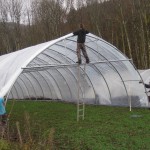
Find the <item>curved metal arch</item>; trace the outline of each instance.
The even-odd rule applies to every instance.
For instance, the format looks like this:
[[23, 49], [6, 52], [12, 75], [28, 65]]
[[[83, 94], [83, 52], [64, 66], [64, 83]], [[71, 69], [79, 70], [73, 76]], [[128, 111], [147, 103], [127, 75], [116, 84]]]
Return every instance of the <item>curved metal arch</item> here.
[[[113, 67], [113, 68], [115, 67], [111, 64]], [[93, 36], [92, 38], [94, 38]], [[56, 44], [56, 43], [55, 42], [55, 44]], [[74, 51], [73, 50], [73, 52], [74, 52]], [[62, 55], [62, 54], [61, 53], [61, 55]], [[102, 56], [102, 55], [101, 54], [101, 56]], [[103, 57], [104, 57], [104, 56], [103, 55]], [[98, 68], [98, 70], [99, 70], [99, 69]], [[119, 75], [120, 75], [120, 74], [119, 73]]]
[[[22, 74], [22, 76], [26, 76], [25, 77], [29, 82], [33, 89], [35, 93], [36, 96], [36, 93], [34, 87], [27, 76], [28, 75]], [[29, 95], [30, 100], [31, 98], [30, 93]]]
[[8, 99], [10, 94], [13, 99], [13, 95], [12, 90], [8, 95], [8, 97], [7, 95]]
[[[109, 93], [110, 99], [112, 102], [112, 98], [109, 86], [107, 82], [107, 81], [102, 73], [99, 69], [98, 66], [97, 68], [95, 64], [94, 67], [96, 67], [96, 68], [99, 72], [103, 78], [105, 82]], [[97, 49], [98, 49], [98, 45], [97, 44]], [[98, 56], [99, 58], [99, 55]], [[97, 50], [97, 51], [98, 51], [98, 50]]]
[[[105, 43], [116, 50], [118, 50], [116, 51], [122, 55], [127, 59], [127, 57], [120, 51], [114, 46], [109, 43], [98, 37], [96, 37], [88, 36], [98, 40], [95, 41], [101, 41]], [[109, 59], [105, 58], [106, 57], [101, 54], [99, 53], [101, 52], [97, 51], [101, 56], [107, 60]], [[94, 49], [86, 45], [86, 46], [95, 51]], [[100, 45], [98, 44], [97, 45], [100, 49]], [[131, 65], [133, 64], [129, 61], [127, 61], [131, 63]], [[110, 64], [112, 65], [111, 62]], [[90, 40], [90, 39], [89, 38], [89, 40]], [[114, 67], [114, 66], [113, 65], [113, 67]]]
[[[49, 79], [50, 83], [49, 82], [47, 82], [50, 88], [51, 87], [50, 90], [51, 90], [50, 92], [51, 92], [51, 99], [56, 99], [53, 97], [53, 92], [52, 91], [56, 91], [52, 89], [55, 89], [53, 84], [51, 83], [51, 80]], [[45, 76], [48, 78], [49, 77], [49, 74], [48, 71], [45, 70]], [[56, 92], [55, 92], [55, 95], [57, 95]], [[57, 87], [57, 84], [55, 83]], [[55, 79], [54, 82], [55, 82]], [[59, 88], [58, 89], [59, 90]], [[51, 86], [52, 86], [52, 87]], [[59, 91], [60, 92], [60, 91]], [[60, 94], [61, 95], [61, 94]]]
[[[105, 82], [109, 93], [110, 99], [111, 101], [112, 99], [112, 98], [109, 86], [107, 82], [107, 81], [102, 73], [96, 65], [93, 65], [98, 71], [101, 75], [103, 78]], [[97, 53], [97, 51], [96, 51], [92, 48], [93, 51], [92, 52], [94, 51], [95, 52]], [[99, 55], [98, 56], [100, 59]], [[87, 45], [86, 44], [86, 46], [87, 46]], [[90, 47], [90, 49], [91, 49], [91, 48]], [[100, 56], [101, 56], [101, 55], [100, 54]]]
[[87, 35], [87, 37], [91, 37], [95, 39], [99, 40], [105, 43], [111, 47], [113, 47], [116, 51], [117, 49], [118, 53], [122, 54], [124, 57], [128, 59], [126, 55], [125, 57], [125, 54], [120, 51], [113, 45], [102, 39], [98, 37], [94, 37], [89, 35]]
[[[62, 99], [62, 94], [58, 84], [55, 79], [48, 70], [45, 70], [52, 78], [54, 80], [54, 82], [58, 89], [59, 89], [59, 92], [61, 96], [61, 99]], [[39, 59], [39, 61], [43, 61], [40, 58], [36, 57], [36, 59]], [[35, 63], [35, 62], [34, 63]], [[54, 89], [55, 89], [55, 88]], [[56, 92], [55, 92], [56, 93]], [[56, 95], [57, 95], [57, 94]]]
[[[94, 40], [94, 42], [97, 41], [101, 41], [109, 45], [114, 48], [119, 52], [119, 50], [115, 47], [105, 41], [104, 42], [101, 38], [97, 37], [98, 38], [94, 37], [87, 35], [88, 36], [97, 40]], [[91, 50], [92, 54], [94, 50], [94, 52], [95, 52], [99, 54], [101, 55], [99, 56], [103, 56], [101, 57], [106, 58], [104, 56], [94, 49], [90, 47], [85, 44], [86, 47], [88, 47], [93, 50], [92, 52]], [[69, 39], [67, 39], [73, 42], [77, 42], [75, 40]], [[57, 44], [59, 43], [54, 43], [57, 45], [62, 46], [62, 45]], [[73, 49], [72, 51], [74, 52]], [[124, 56], [122, 53], [121, 54]], [[107, 60], [109, 59], [104, 59]], [[89, 40], [91, 40], [90, 38]], [[92, 40], [91, 42], [93, 42]], [[89, 43], [88, 41], [87, 43]], [[127, 58], [126, 56], [125, 58]], [[85, 43], [86, 43], [86, 42], [85, 41]], [[98, 44], [97, 43], [97, 45], [98, 45]], [[68, 47], [68, 49], [69, 49], [69, 48]], [[70, 48], [70, 50], [71, 50], [71, 49]]]
[[[10, 90], [10, 92], [9, 92], [7, 97], [9, 97], [9, 94], [12, 93], [12, 97], [13, 97], [13, 92], [12, 92], [13, 86], [15, 88], [15, 83], [17, 83], [17, 79], [12, 86], [12, 88]], [[26, 77], [23, 73], [22, 75], [24, 75], [27, 80], [28, 80], [32, 87], [33, 87], [35, 93], [35, 90], [30, 81], [27, 77], [27, 75]], [[31, 99], [31, 97], [30, 97], [28, 89], [27, 90], [29, 99]], [[25, 87], [26, 87], [26, 86], [22, 79], [20, 77], [19, 80], [20, 78], [23, 83], [24, 83]], [[18, 94], [17, 92], [18, 100], [19, 98]], [[15, 90], [16, 90], [17, 89], [15, 89]], [[36, 93], [35, 94], [36, 96]]]
[[[96, 36], [97, 37], [90, 36], [92, 35], [87, 34], [86, 37], [90, 40], [91, 40], [90, 43], [91, 42], [100, 41], [107, 44], [108, 45], [118, 51], [118, 53], [122, 54], [124, 57], [128, 59], [127, 56], [126, 56], [114, 46], [106, 41]], [[77, 42], [74, 40], [69, 38], [72, 38], [70, 37], [66, 38], [66, 39], [73, 42]], [[89, 38], [87, 37], [90, 37], [96, 40], [93, 41], [91, 39]], [[88, 42], [84, 42], [86, 43], [84, 44], [88, 43], [90, 42]], [[60, 41], [59, 40], [59, 42], [60, 42]], [[57, 43], [58, 43], [58, 42], [57, 41]], [[55, 42], [55, 44], [56, 44], [56, 43]], [[87, 46], [87, 45], [86, 44], [86, 46]]]
[[[16, 77], [15, 78], [12, 83], [9, 87], [8, 90], [3, 94], [7, 94], [7, 92], [12, 88], [20, 74], [22, 73], [22, 71], [21, 67], [25, 67], [29, 64], [30, 64], [31, 61], [35, 58], [48, 47], [55, 44], [57, 41], [61, 41], [63, 39], [67, 39], [65, 38], [70, 37], [73, 35], [69, 34], [71, 35], [67, 35], [63, 37], [58, 39], [54, 42], [54, 41], [46, 45], [45, 48], [39, 50], [38, 53], [33, 54], [33, 56], [23, 65], [25, 66], [20, 66], [19, 70]], [[22, 54], [26, 53], [26, 51], [23, 51]], [[16, 57], [18, 56], [17, 54]], [[7, 78], [7, 75], [6, 76]]]
[[[61, 96], [61, 99], [62, 99], [62, 94], [58, 84], [55, 79], [48, 70], [45, 71], [52, 77], [58, 89], [59, 89], [59, 92]], [[36, 59], [40, 59], [41, 62], [41, 59], [37, 57], [36, 57]], [[56, 93], [56, 92], [55, 93]], [[57, 94], [56, 94], [57, 95]]]
[[[61, 38], [60, 38], [53, 42], [49, 43], [49, 46], [48, 44], [44, 47], [46, 48], [41, 49], [37, 54], [33, 55], [34, 56], [30, 58], [32, 59], [29, 59], [25, 65], [26, 66], [36, 57], [48, 47], [49, 47], [60, 41], [65, 40], [63, 39], [68, 39], [72, 37], [72, 34], [68, 35], [67, 35]], [[18, 77], [22, 72], [21, 67], [17, 77], [15, 78], [11, 86], [9, 87], [13, 86], [13, 85], [16, 81]], [[22, 54], [23, 54], [23, 53], [22, 52]]]
[[[97, 68], [95, 64], [94, 67], [97, 69], [92, 68], [95, 70], [98, 70], [99, 72], [102, 76], [105, 82], [108, 89], [109, 94], [111, 99], [112, 99], [111, 93], [107, 82], [106, 80], [98, 68], [98, 66]], [[94, 87], [91, 80], [89, 79], [92, 85], [95, 96], [96, 96], [95, 88]], [[94, 51], [99, 54], [99, 53], [92, 48], [89, 48], [93, 50], [92, 53]], [[57, 45], [62, 46], [62, 45], [57, 44]], [[86, 72], [86, 76], [89, 76], [87, 74]], [[86, 47], [88, 47], [87, 44]], [[71, 51], [75, 52], [72, 50], [71, 50]], [[100, 56], [104, 57], [101, 55], [100, 55]], [[98, 57], [99, 57], [99, 56], [98, 55]]]
[[[121, 80], [123, 81], [123, 79], [119, 72], [114, 65], [110, 62], [108, 62], [115, 70], [118, 74], [119, 75]], [[127, 89], [124, 82], [123, 83], [124, 86], [128, 99], [129, 97], [127, 90]], [[97, 53], [99, 53], [103, 58], [106, 58], [104, 59], [110, 61], [108, 59], [101, 54], [100, 54], [98, 50]], [[88, 46], [86, 46], [93, 50], [96, 51], [94, 49]]]
[[[60, 89], [58, 84], [57, 84], [56, 80], [54, 80], [53, 75], [52, 77], [51, 73], [46, 70], [45, 70], [53, 79], [54, 81], [57, 86], [58, 90], [59, 88], [59, 92], [61, 96], [62, 99], [62, 93]], [[37, 57], [34, 59], [37, 61], [43, 61], [41, 58]], [[48, 57], [51, 57], [48, 55], [44, 53], [39, 53], [45, 55]], [[50, 58], [54, 59], [55, 61], [59, 61], [58, 60], [52, 57]], [[33, 62], [36, 64], [34, 61]], [[39, 55], [38, 54], [38, 56], [39, 56]], [[57, 95], [57, 94], [56, 93], [56, 95]]]
[[[50, 75], [53, 78], [54, 82], [57, 87], [59, 89], [59, 92], [62, 98], [62, 95], [59, 87], [58, 84], [56, 83], [56, 80], [55, 81], [51, 74], [47, 70], [44, 70], [47, 74], [45, 74], [46, 76]], [[55, 89], [52, 83], [51, 84], [54, 90]], [[33, 63], [37, 64], [34, 61]], [[49, 85], [49, 87], [51, 86], [48, 84], [48, 82], [47, 83], [48, 85]], [[57, 95], [56, 92], [55, 92], [55, 95]], [[52, 95], [52, 92], [51, 92], [51, 95]], [[39, 60], [40, 58], [38, 58]], [[50, 82], [52, 82], [49, 80]], [[50, 89], [51, 90], [51, 88]], [[40, 61], [41, 61], [41, 60]], [[55, 90], [54, 91], [55, 91]]]
[[[43, 94], [43, 99], [45, 96], [44, 95], [44, 91], [39, 81], [40, 80], [37, 80], [35, 76], [32, 72], [28, 73], [30, 74], [30, 76], [34, 78], [40, 86], [41, 89]], [[38, 73], [43, 79], [43, 77], [37, 70], [36, 73]], [[45, 79], [44, 80], [45, 82]], [[47, 82], [46, 83], [47, 85]], [[48, 86], [49, 88], [49, 85]]]
[[[29, 72], [29, 75], [32, 76], [37, 81], [37, 83], [41, 89], [42, 91], [42, 93], [44, 98], [44, 92], [42, 87], [38, 80], [36, 79], [36, 77], [34, 76], [34, 74], [32, 74], [31, 72]], [[39, 74], [42, 75], [37, 71]], [[37, 96], [36, 94], [35, 95]], [[34, 90], [34, 91], [36, 91]], [[46, 82], [47, 83], [47, 82]], [[36, 92], [35, 92], [36, 93]], [[37, 99], [37, 98], [36, 99]]]
[[50, 87], [48, 83], [41, 73], [39, 71], [37, 72], [41, 75], [43, 79], [46, 83], [48, 87], [51, 94], [51, 98], [52, 96], [52, 92]]
[[[55, 50], [49, 49], [49, 50], [51, 50], [57, 53], [57, 54], [59, 54], [61, 57], [65, 58], [66, 60], [68, 61], [67, 59], [70, 59], [72, 61], [70, 58], [60, 53], [55, 51]], [[66, 68], [74, 78], [78, 82], [77, 78], [75, 76], [69, 68]], [[53, 57], [50, 56], [51, 56], [44, 53], [41, 53], [47, 55], [47, 57], [49, 57], [54, 59]], [[80, 89], [83, 94], [81, 86], [80, 86]], [[56, 59], [55, 60], [60, 63], [62, 63]], [[66, 58], [68, 58], [66, 59]], [[63, 56], [64, 56], [64, 57]]]
[[28, 89], [26, 85], [20, 76], [18, 77], [24, 85], [27, 91], [28, 97], [30, 99], [29, 93]]
[[[72, 94], [69, 86], [66, 80], [62, 74], [61, 72], [56, 69], [57, 72], [61, 75], [64, 80], [65, 81], [70, 93], [70, 94], [72, 98]], [[41, 60], [41, 61], [45, 62], [45, 61], [40, 59], [41, 58], [37, 58]]]
[[[59, 43], [60, 41], [54, 44], [57, 46], [62, 47], [66, 49], [67, 49], [75, 54], [75, 56], [77, 56], [76, 51], [75, 51], [72, 49], [66, 46], [62, 45]], [[65, 55], [59, 52], [54, 50], [54, 49], [51, 48], [53, 45], [49, 47], [49, 49], [61, 54], [62, 55], [64, 55], [65, 57]], [[75, 61], [69, 58], [71, 60], [74, 62], [75, 62]], [[73, 40], [69, 40], [67, 41], [71, 41]], [[82, 54], [81, 56], [83, 57]], [[75, 42], [74, 40], [73, 42]], [[68, 58], [68, 57], [67, 56], [67, 58]]]
[[[13, 99], [13, 93], [12, 92], [13, 86], [15, 90], [16, 90], [14, 86], [14, 84], [13, 84], [10, 89], [6, 95], [5, 102], [5, 106], [6, 106], [10, 93], [11, 93]], [[18, 94], [17, 91], [16, 93]]]
[[[52, 96], [52, 94], [51, 89], [48, 83], [43, 76], [39, 71], [37, 71], [38, 75], [39, 73], [40, 75], [46, 83], [48, 87], [51, 94], [51, 98]], [[44, 94], [44, 89], [43, 91], [43, 96]], [[41, 86], [40, 86], [41, 88], [43, 87]], [[38, 82], [40, 85], [39, 81]], [[32, 75], [34, 75], [33, 73]], [[36, 78], [36, 80], [37, 80], [37, 79]]]
[[[74, 62], [75, 63], [73, 60], [63, 54], [58, 52], [54, 50], [49, 48], [49, 50], [51, 50], [59, 54], [61, 57], [69, 59], [70, 60]], [[96, 93], [92, 82], [90, 78], [89, 78], [87, 74], [85, 75], [87, 76], [89, 81], [90, 81], [91, 85], [92, 85], [94, 94]], [[67, 68], [71, 73], [74, 77], [77, 82], [78, 82], [78, 81], [74, 75], [71, 71], [71, 70]], [[83, 96], [83, 92], [81, 86], [81, 84], [80, 87], [82, 94]], [[83, 71], [82, 67], [79, 68]], [[48, 57], [54, 58], [52, 57], [48, 55]], [[59, 61], [55, 59], [56, 61], [61, 62]], [[63, 47], [64, 47], [64, 46], [63, 45]], [[72, 51], [73, 51], [73, 50], [72, 49]], [[45, 54], [45, 53], [44, 52], [44, 54]], [[47, 54], [46, 53], [46, 55], [47, 55]], [[63, 56], [64, 56], [65, 57], [63, 57]]]
[[[88, 77], [88, 79], [90, 82], [92, 86], [95, 95], [96, 94], [93, 84], [87, 73], [86, 73], [86, 75]], [[58, 44], [58, 43], [55, 43], [55, 45], [61, 46], [60, 46], [65, 48], [64, 46]], [[67, 47], [67, 49], [69, 49], [71, 51], [76, 54], [76, 52], [71, 49]], [[80, 67], [81, 70], [84, 71], [82, 68], [82, 67]], [[53, 51], [57, 52], [58, 54], [59, 52], [55, 51], [54, 49]], [[61, 55], [64, 55], [60, 53]], [[73, 60], [71, 59], [75, 63]], [[69, 39], [68, 40], [69, 40]], [[59, 42], [60, 42], [60, 41]], [[50, 48], [50, 47], [49, 47]], [[50, 49], [51, 50], [51, 49]], [[70, 59], [70, 58], [69, 58]]]
[[13, 87], [16, 92], [18, 98], [19, 100], [19, 96], [15, 86], [14, 84]]
[[13, 86], [11, 88], [6, 95], [5, 102], [5, 106], [6, 106], [10, 93], [11, 93], [13, 99], [13, 94], [11, 90], [12, 90]]
[[107, 82], [107, 81], [102, 73], [98, 68], [98, 66], [97, 68], [95, 64], [94, 66], [99, 73], [100, 75], [101, 73], [101, 75], [104, 80], [104, 82], [105, 82], [109, 93], [110, 99], [111, 101], [112, 99], [112, 98], [109, 86]]
[[[111, 64], [114, 68], [115, 66], [114, 66]], [[92, 38], [94, 38], [93, 36]], [[67, 39], [67, 38], [66, 37], [66, 39]], [[29, 63], [28, 62], [28, 64], [29, 64]], [[117, 68], [115, 68], [115, 69], [116, 69]]]
[[[37, 55], [35, 55], [37, 56], [33, 58], [28, 64], [30, 64], [30, 62], [34, 59], [38, 57], [38, 55], [39, 55], [50, 47], [54, 45], [58, 42], [63, 41], [61, 40], [60, 40], [55, 43], [46, 48], [40, 53]], [[91, 82], [92, 88], [93, 86], [93, 85], [90, 79], [88, 76], [87, 74], [87, 76], [89, 79], [89, 81]], [[93, 87], [93, 90], [95, 94], [95, 89]], [[69, 39], [71, 37], [70, 35]], [[65, 39], [67, 39], [66, 37]], [[64, 39], [63, 38], [63, 40], [64, 40]]]
[[[96, 65], [93, 65], [98, 71], [101, 75], [103, 78], [105, 82], [109, 93], [110, 99], [111, 101], [112, 99], [112, 98], [109, 86], [106, 79], [105, 78], [102, 73]], [[90, 47], [90, 49], [94, 50], [91, 52], [95, 51], [94, 52], [99, 54], [98, 51], [97, 49], [97, 51]], [[103, 55], [100, 54], [100, 56], [104, 58]], [[88, 47], [87, 44], [86, 47]], [[100, 59], [99, 55], [98, 56]], [[96, 38], [96, 40], [97, 40], [97, 39]], [[97, 46], [98, 48], [98, 45]], [[108, 66], [109, 66], [109, 65], [108, 64]]]
[[[63, 95], [62, 97], [62, 93], [58, 84], [55, 79], [48, 70], [46, 71], [48, 74], [48, 76], [49, 74], [55, 83], [59, 91], [61, 98], [62, 100]], [[56, 91], [55, 94], [57, 95]], [[54, 89], [55, 89], [55, 88], [54, 87]]]
[[6, 106], [10, 93], [12, 96], [13, 99], [13, 95], [12, 91], [13, 85], [11, 88], [6, 95], [7, 95], [5, 100], [5, 104]]
[[[120, 76], [120, 78], [123, 81], [122, 77], [121, 77], [120, 73], [118, 71], [116, 68], [110, 61], [109, 64], [115, 69], [116, 72], [118, 73], [119, 76]], [[106, 59], [105, 60], [109, 60], [101, 54], [101, 55], [99, 51], [94, 50], [94, 49], [86, 45], [86, 47], [88, 47], [97, 53], [100, 54], [100, 56], [101, 56]], [[129, 98], [129, 95], [128, 95], [127, 89], [124, 82], [123, 83], [128, 98]], [[71, 41], [75, 42], [74, 40], [71, 40], [71, 39], [67, 39]], [[91, 38], [98, 39], [93, 37]], [[109, 91], [111, 90], [108, 88]], [[94, 65], [95, 67], [97, 66]], [[99, 45], [98, 45], [99, 48]], [[101, 40], [101, 41], [103, 41]], [[106, 42], [107, 43], [107, 42]], [[99, 69], [98, 69], [99, 70]], [[108, 86], [109, 87], [109, 86]]]
[[16, 83], [15, 85], [17, 86], [18, 83], [18, 85], [20, 88], [22, 92], [23, 97], [24, 95], [23, 90], [19, 83], [17, 82], [19, 81], [14, 82]]
[[[44, 92], [42, 87], [39, 82], [36, 78], [31, 72], [27, 73], [30, 77], [33, 77], [37, 82], [38, 83], [40, 88], [40, 87], [44, 98]], [[34, 89], [34, 91], [37, 91]], [[33, 85], [32, 86], [34, 87]], [[31, 83], [32, 84], [32, 83]], [[35, 92], [36, 93], [36, 92]], [[35, 95], [36, 95], [36, 94]]]

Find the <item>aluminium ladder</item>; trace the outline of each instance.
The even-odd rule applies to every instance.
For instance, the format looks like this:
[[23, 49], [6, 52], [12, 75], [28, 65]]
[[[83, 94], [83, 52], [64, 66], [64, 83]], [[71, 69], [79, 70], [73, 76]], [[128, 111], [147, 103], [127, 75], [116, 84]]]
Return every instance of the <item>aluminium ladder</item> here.
[[[82, 87], [81, 82], [81, 72], [80, 65], [78, 65], [78, 94], [77, 109], [77, 121], [79, 121], [80, 117], [83, 121], [84, 119], [85, 112], [84, 114], [85, 110], [85, 105], [84, 101], [85, 95], [85, 88], [83, 84], [83, 96], [81, 99], [80, 94], [81, 91], [80, 90], [81, 85]], [[85, 80], [86, 65], [87, 64], [84, 64], [83, 75], [83, 79]]]

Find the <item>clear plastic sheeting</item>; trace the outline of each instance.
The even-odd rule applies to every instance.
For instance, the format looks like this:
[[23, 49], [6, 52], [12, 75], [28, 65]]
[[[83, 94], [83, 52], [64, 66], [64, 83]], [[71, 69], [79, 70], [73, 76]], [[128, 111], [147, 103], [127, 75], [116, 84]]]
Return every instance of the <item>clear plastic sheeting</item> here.
[[150, 69], [146, 69], [148, 70], [141, 70], [139, 71], [142, 77], [144, 83], [149, 84], [150, 82]]
[[[124, 106], [141, 107], [148, 107], [148, 101], [143, 84], [139, 84], [141, 77], [135, 68], [130, 60], [125, 56], [115, 47], [109, 43], [98, 37], [92, 34], [87, 34], [87, 36], [85, 44], [88, 55], [90, 59], [90, 64], [78, 66], [75, 62], [77, 61], [76, 49], [77, 43], [77, 37], [70, 34], [65, 36], [55, 40], [34, 46], [12, 53], [6, 55], [0, 56], [0, 79], [1, 77], [0, 86], [0, 94], [3, 96], [8, 94], [9, 99], [22, 99], [29, 100], [27, 99], [38, 100], [50, 100], [72, 102], [77, 102], [78, 98], [83, 99], [85, 103], [89, 104], [102, 105]], [[82, 62], [85, 63], [85, 60], [82, 54]], [[80, 71], [80, 81], [79, 78], [79, 69]]]

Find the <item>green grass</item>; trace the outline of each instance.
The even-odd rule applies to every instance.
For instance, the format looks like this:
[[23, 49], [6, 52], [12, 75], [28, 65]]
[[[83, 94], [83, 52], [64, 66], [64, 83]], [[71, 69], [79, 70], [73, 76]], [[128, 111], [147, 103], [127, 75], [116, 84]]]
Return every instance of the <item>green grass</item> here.
[[[56, 102], [48, 102], [20, 101], [16, 101], [10, 116], [9, 123], [9, 136], [10, 149], [19, 149], [19, 139], [17, 133], [16, 122], [19, 122], [21, 134], [23, 140], [24, 146], [20, 149], [41, 149], [46, 150], [50, 149], [63, 150], [150, 150], [150, 110], [146, 109], [137, 108], [133, 108], [131, 113], [128, 108], [103, 106], [92, 106], [86, 105], [85, 110], [85, 120], [77, 122], [76, 119], [76, 105], [72, 104]], [[8, 102], [7, 107], [8, 114], [12, 106], [12, 102]]]

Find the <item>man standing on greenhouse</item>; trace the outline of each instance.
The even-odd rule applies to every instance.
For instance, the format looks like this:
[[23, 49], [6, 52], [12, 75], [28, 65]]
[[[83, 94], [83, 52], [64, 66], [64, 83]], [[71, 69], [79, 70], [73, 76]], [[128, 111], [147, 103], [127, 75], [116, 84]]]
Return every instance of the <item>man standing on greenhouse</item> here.
[[5, 125], [7, 120], [7, 116], [5, 108], [5, 103], [3, 97], [0, 97], [0, 125]]
[[82, 63], [81, 56], [81, 49], [82, 51], [82, 52], [86, 60], [86, 64], [87, 63], [91, 62], [89, 61], [89, 57], [88, 56], [85, 48], [85, 44], [83, 43], [85, 43], [86, 35], [87, 33], [88, 35], [89, 31], [85, 30], [83, 24], [80, 24], [80, 29], [74, 32], [73, 33], [74, 37], [75, 35], [79, 36], [77, 38], [77, 53], [78, 61], [75, 63], [81, 64]]

